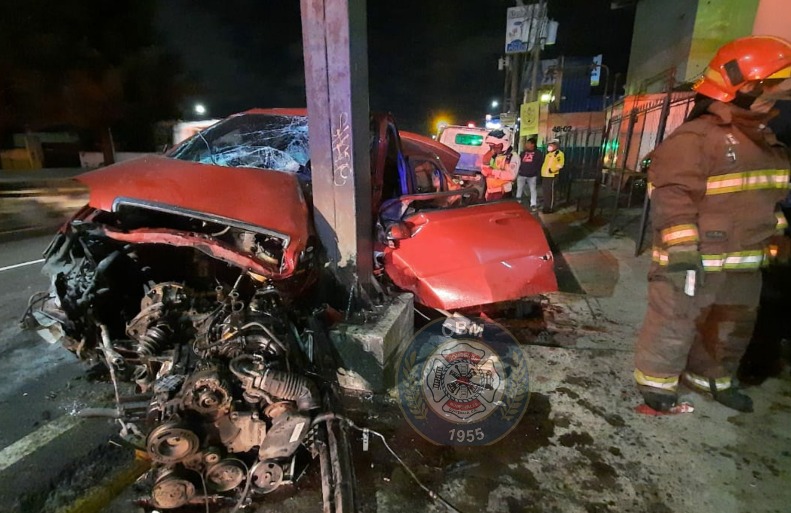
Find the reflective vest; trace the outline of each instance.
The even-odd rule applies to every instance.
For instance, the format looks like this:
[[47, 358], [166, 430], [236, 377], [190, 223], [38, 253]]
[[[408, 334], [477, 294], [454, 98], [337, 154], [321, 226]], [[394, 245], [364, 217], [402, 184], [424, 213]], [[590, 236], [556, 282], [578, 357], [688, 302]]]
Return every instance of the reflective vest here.
[[565, 157], [563, 151], [558, 150], [547, 153], [544, 160], [541, 171], [541, 176], [547, 178], [552, 178], [557, 176], [564, 166]]

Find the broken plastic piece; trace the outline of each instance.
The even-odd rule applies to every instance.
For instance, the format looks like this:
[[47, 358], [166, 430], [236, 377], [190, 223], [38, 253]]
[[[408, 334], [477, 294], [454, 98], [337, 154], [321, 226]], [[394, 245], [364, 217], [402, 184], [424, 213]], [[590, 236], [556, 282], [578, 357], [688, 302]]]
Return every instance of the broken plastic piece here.
[[656, 416], [668, 415], [672, 415], [684, 413], [691, 413], [694, 411], [694, 407], [691, 403], [683, 402], [674, 406], [667, 411], [658, 411], [643, 403], [635, 407], [635, 411], [640, 414]]

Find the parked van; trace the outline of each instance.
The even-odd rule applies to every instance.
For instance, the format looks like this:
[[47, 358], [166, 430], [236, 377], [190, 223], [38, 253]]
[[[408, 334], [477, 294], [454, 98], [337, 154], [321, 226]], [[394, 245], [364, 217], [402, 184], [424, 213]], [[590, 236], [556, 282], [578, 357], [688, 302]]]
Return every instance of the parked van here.
[[[484, 142], [487, 135], [491, 130], [480, 127], [457, 126], [451, 125], [443, 129], [438, 136], [438, 141], [452, 148], [460, 154], [460, 158], [456, 167], [455, 173], [466, 174], [477, 173], [481, 172], [482, 157], [490, 149]], [[511, 138], [512, 133], [510, 127], [501, 129]]]

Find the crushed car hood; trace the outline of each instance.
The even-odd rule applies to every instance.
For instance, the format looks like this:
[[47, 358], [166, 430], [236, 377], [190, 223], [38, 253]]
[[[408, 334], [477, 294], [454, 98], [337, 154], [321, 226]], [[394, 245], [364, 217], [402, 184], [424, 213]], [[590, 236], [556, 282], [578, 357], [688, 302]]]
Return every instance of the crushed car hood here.
[[557, 290], [553, 256], [539, 222], [517, 202], [506, 201], [479, 205], [418, 213], [404, 220], [412, 233], [411, 238], [398, 241], [397, 247], [385, 249], [385, 270], [397, 286], [415, 293], [418, 302], [434, 308], [455, 309], [517, 299]]
[[250, 168], [237, 168], [216, 166], [177, 160], [161, 156], [147, 156], [80, 175], [76, 178], [90, 188], [89, 204], [94, 208], [113, 212], [119, 201], [131, 199], [161, 206], [173, 206], [185, 212], [211, 214], [223, 219], [263, 228], [286, 236], [291, 242], [304, 245], [308, 235], [309, 212], [297, 178], [290, 173]]

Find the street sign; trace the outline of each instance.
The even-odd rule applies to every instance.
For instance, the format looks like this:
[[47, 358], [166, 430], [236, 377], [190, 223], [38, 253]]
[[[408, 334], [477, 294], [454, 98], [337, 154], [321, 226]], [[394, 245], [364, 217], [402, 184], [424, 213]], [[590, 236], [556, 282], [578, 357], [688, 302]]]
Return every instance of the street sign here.
[[516, 123], [516, 113], [501, 113], [500, 117], [500, 121], [503, 126], [514, 126]]
[[505, 54], [512, 54], [530, 52], [538, 39], [540, 45], [549, 44], [554, 44], [558, 27], [557, 23], [546, 18], [546, 7], [542, 10], [538, 3], [525, 6], [520, 6], [508, 8], [507, 13], [506, 35]]
[[530, 30], [529, 16], [532, 6], [518, 6], [509, 8], [508, 7], [507, 14], [506, 37], [505, 54], [523, 53], [528, 51], [528, 38]]
[[598, 86], [600, 82], [602, 61], [604, 55], [600, 54], [593, 57], [593, 62], [590, 83], [592, 87]]
[[526, 137], [531, 135], [535, 135], [539, 133], [540, 105], [540, 101], [521, 104], [520, 111], [521, 124], [520, 126], [520, 137]]

